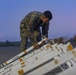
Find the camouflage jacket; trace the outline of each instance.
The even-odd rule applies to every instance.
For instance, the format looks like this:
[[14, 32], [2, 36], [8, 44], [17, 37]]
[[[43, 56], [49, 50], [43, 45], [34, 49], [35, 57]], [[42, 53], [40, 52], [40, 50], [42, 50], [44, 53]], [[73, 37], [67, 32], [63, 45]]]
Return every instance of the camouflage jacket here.
[[34, 12], [31, 12], [27, 15], [25, 17], [21, 22], [21, 24], [24, 24], [24, 26], [20, 26], [20, 28], [24, 28], [23, 27], [27, 29], [28, 31], [32, 33], [37, 30], [38, 30], [38, 28], [42, 27], [42, 35], [48, 37], [49, 23], [44, 23], [40, 22], [40, 19], [39, 18], [42, 13], [37, 11], [32, 11]]

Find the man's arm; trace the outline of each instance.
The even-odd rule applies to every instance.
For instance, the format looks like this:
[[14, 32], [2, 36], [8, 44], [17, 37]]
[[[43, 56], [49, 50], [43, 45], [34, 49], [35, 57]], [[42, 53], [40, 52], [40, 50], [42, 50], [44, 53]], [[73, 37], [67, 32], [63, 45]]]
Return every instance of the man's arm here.
[[48, 39], [48, 33], [49, 27], [49, 23], [45, 23], [42, 27], [42, 36], [43, 38], [47, 37]]

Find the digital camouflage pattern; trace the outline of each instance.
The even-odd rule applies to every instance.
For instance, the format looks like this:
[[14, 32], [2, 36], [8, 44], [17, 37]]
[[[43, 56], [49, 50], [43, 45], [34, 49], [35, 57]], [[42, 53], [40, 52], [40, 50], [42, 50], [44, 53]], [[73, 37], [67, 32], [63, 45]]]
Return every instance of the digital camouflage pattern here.
[[39, 42], [41, 39], [41, 34], [40, 27], [42, 27], [42, 35], [46, 37], [48, 37], [48, 35], [49, 23], [43, 23], [39, 18], [42, 13], [37, 11], [32, 11], [34, 12], [30, 12], [27, 16], [26, 14], [25, 18], [21, 21], [20, 26], [20, 33], [21, 41], [21, 45], [20, 49], [21, 47], [21, 52], [25, 50], [26, 48], [27, 50], [28, 38], [29, 38], [32, 43], [33, 44]]

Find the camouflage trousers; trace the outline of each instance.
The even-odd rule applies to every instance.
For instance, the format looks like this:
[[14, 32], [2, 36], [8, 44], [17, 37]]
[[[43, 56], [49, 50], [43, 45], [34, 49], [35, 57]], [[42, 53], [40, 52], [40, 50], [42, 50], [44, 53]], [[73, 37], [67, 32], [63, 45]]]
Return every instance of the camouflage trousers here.
[[21, 29], [20, 30], [21, 43], [20, 50], [21, 52], [27, 49], [28, 43], [28, 39], [30, 39], [30, 40], [32, 44], [32, 45], [36, 42], [42, 41], [41, 40], [41, 32], [39, 28], [38, 31], [34, 31], [33, 34], [33, 36], [30, 32], [29, 33], [27, 29], [23, 28]]

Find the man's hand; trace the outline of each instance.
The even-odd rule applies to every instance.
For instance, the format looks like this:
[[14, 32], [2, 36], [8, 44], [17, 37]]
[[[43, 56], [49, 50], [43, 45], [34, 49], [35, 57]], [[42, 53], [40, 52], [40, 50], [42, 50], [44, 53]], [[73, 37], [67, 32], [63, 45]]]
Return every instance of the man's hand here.
[[40, 46], [36, 43], [32, 46], [34, 46], [34, 49], [38, 49], [39, 47]]
[[48, 38], [46, 36], [45, 41], [48, 41]]
[[47, 42], [49, 41], [47, 37], [45, 39], [45, 43], [49, 43]]

